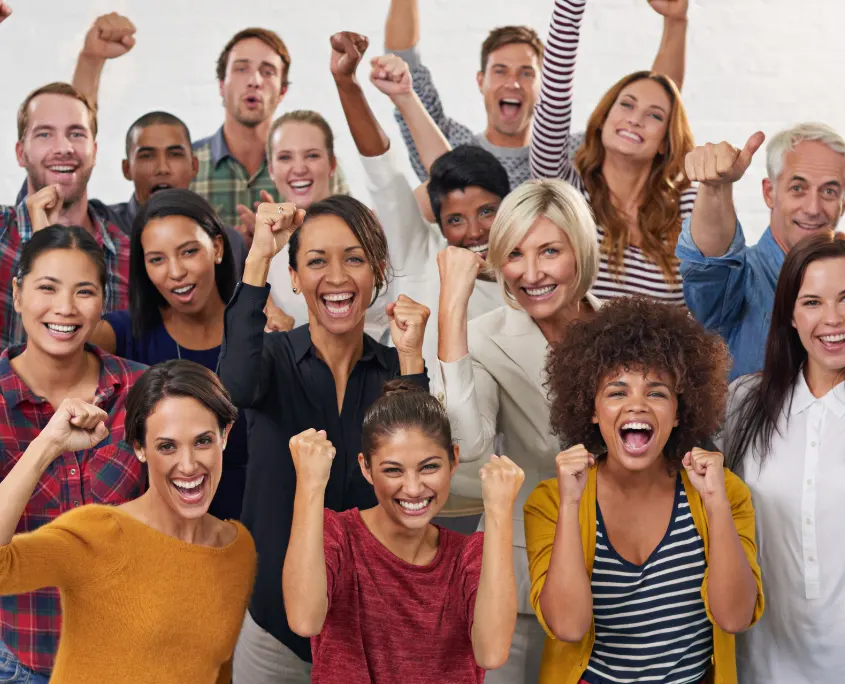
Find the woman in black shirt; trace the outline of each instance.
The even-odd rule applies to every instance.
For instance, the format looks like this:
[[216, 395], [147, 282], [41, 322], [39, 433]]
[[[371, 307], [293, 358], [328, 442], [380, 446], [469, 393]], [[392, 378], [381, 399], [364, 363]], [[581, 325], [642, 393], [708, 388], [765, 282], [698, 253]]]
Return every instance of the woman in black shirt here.
[[[291, 438], [309, 428], [325, 431], [337, 450], [325, 496], [325, 506], [336, 511], [372, 507], [377, 503], [371, 485], [364, 480], [357, 462], [364, 412], [380, 396], [384, 383], [400, 375], [429, 388], [421, 348], [429, 309], [403, 296], [387, 306], [394, 349], [383, 346], [364, 333], [365, 312], [385, 286], [387, 266], [387, 240], [376, 218], [368, 208], [349, 196], [335, 196], [309, 206], [307, 217], [292, 204], [261, 204], [258, 209], [254, 237], [241, 282], [226, 310], [220, 376], [237, 406], [248, 410], [250, 458], [242, 518], [255, 540], [259, 557], [257, 581], [235, 660], [235, 683], [261, 684], [265, 681], [309, 681], [310, 644], [288, 628], [281, 591], [281, 572], [290, 534], [296, 479], [288, 444]], [[266, 280], [271, 259], [289, 242], [291, 286], [306, 297], [310, 323], [285, 333], [264, 334], [264, 308], [269, 292]]]

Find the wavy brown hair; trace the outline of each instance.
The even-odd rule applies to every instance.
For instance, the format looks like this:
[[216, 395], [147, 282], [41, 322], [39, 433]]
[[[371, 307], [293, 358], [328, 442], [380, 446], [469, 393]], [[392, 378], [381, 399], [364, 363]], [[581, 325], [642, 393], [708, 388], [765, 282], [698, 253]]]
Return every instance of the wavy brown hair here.
[[603, 228], [605, 233], [601, 250], [607, 254], [612, 271], [617, 275], [623, 271], [623, 254], [628, 244], [628, 227], [624, 217], [616, 208], [602, 171], [605, 155], [601, 132], [610, 111], [624, 89], [632, 83], [645, 79], [653, 80], [663, 87], [670, 99], [671, 109], [668, 119], [665, 153], [658, 153], [654, 159], [646, 185], [644, 203], [639, 207], [637, 220], [642, 239], [641, 250], [659, 265], [667, 280], [671, 278], [677, 261], [674, 252], [681, 227], [680, 196], [691, 184], [684, 172], [684, 158], [694, 147], [694, 140], [679, 90], [669, 77], [649, 71], [638, 71], [623, 77], [604, 95], [590, 117], [583, 144], [576, 153], [575, 164], [588, 192], [597, 224]]
[[729, 355], [725, 344], [717, 334], [709, 332], [681, 307], [639, 297], [615, 299], [602, 306], [594, 316], [571, 323], [563, 340], [552, 348], [547, 365], [551, 428], [565, 449], [580, 443], [601, 459], [607, 450], [598, 426], [592, 422], [597, 394], [604, 378], [625, 370], [641, 370], [645, 372], [665, 372], [671, 376], [678, 399], [678, 426], [674, 428], [663, 451], [664, 458], [672, 468], [680, 467], [683, 456], [694, 446], [705, 444], [720, 425], [724, 415], [728, 390]]

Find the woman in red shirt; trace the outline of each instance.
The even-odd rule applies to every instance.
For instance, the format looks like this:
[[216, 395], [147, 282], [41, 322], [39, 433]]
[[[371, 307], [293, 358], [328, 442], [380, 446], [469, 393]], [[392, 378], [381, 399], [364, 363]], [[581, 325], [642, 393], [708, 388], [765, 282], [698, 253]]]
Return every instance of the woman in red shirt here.
[[372, 405], [365, 416], [359, 462], [365, 478], [373, 485], [378, 502], [375, 508], [337, 513], [323, 508], [323, 498], [335, 451], [323, 431], [308, 430], [290, 440], [297, 476], [292, 532], [283, 571], [283, 592], [289, 624], [294, 632], [312, 638], [312, 684], [377, 684], [400, 681], [412, 684], [435, 681], [457, 684], [483, 682], [485, 670], [502, 666], [507, 658], [516, 621], [516, 593], [512, 553], [512, 508], [525, 474], [507, 457], [492, 456], [481, 472], [484, 504], [488, 522], [485, 532], [466, 536], [431, 523], [448, 498], [451, 477], [458, 463], [459, 448], [452, 443], [449, 421], [440, 403], [425, 391], [401, 380], [387, 383], [383, 396]]

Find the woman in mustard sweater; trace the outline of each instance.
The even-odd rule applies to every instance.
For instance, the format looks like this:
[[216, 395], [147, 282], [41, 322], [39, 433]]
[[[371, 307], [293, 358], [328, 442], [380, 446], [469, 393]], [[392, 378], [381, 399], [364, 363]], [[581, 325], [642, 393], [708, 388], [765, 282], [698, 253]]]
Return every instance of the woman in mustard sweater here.
[[66, 399], [0, 485], [0, 594], [17, 594], [52, 585], [60, 589], [64, 622], [51, 682], [129, 684], [139, 682], [210, 684], [230, 682], [229, 662], [245, 613], [255, 570], [255, 549], [248, 531], [237, 522], [223, 522], [206, 513], [222, 473], [222, 450], [237, 413], [215, 374], [196, 363], [176, 360], [153, 367], [138, 380], [128, 395], [125, 433], [139, 460], [147, 465], [150, 488], [141, 497], [120, 506], [85, 505], [68, 512], [33, 532], [14, 535], [16, 525], [43, 471], [61, 453], [92, 448], [108, 435], [104, 410], [78, 399]]
[[737, 684], [733, 635], [758, 621], [764, 606], [756, 553], [753, 509], [748, 488], [724, 467], [723, 455], [694, 447], [716, 431], [725, 411], [728, 359], [724, 344], [678, 307], [640, 299], [618, 299], [603, 306], [594, 317], [574, 323], [552, 353], [548, 365], [552, 428], [568, 448], [556, 457], [557, 478], [540, 483], [524, 506], [532, 605], [547, 634], [539, 684], [636, 682]]

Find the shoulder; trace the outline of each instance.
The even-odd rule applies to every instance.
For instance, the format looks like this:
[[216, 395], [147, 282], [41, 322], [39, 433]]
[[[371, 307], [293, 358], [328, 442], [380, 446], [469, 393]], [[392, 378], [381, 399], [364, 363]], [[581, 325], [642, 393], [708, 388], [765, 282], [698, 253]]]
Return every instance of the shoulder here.
[[486, 313], [471, 320], [468, 324], [468, 337], [470, 341], [483, 344], [489, 337], [490, 333], [499, 332], [504, 324], [506, 317], [506, 305], [502, 305]]
[[140, 377], [148, 368], [146, 365], [120, 357], [109, 354], [98, 350], [104, 369], [110, 373], [125, 381], [125, 390], [128, 391], [132, 383]]
[[210, 148], [211, 142], [215, 135], [211, 135], [204, 138], [197, 140], [192, 143], [192, 149], [194, 153]]
[[256, 551], [254, 541], [252, 536], [248, 529], [241, 523], [235, 520], [219, 521], [220, 525], [220, 539], [222, 547], [233, 549], [239, 554], [244, 554], [248, 557], [256, 557]]
[[89, 504], [71, 510], [61, 515], [50, 524], [72, 534], [86, 543], [101, 546], [117, 541], [122, 535], [122, 526], [120, 520], [120, 513], [111, 506], [96, 504]]
[[740, 477], [732, 472], [726, 466], [725, 471], [725, 483], [727, 496], [732, 508], [746, 505], [751, 507], [751, 496], [750, 489]]
[[104, 314], [103, 320], [107, 321], [116, 332], [119, 330], [122, 331], [131, 329], [131, 316], [129, 310], [121, 310], [119, 311], [114, 311]]
[[484, 533], [480, 531], [467, 535], [440, 527], [441, 540], [441, 544], [446, 543], [454, 549], [454, 553], [460, 568], [465, 571], [475, 568], [480, 569], [483, 553]]
[[352, 509], [342, 512], [336, 512], [328, 508], [324, 508], [324, 542], [336, 546], [341, 546], [345, 545], [345, 540], [350, 536], [351, 528], [359, 524], [364, 525], [360, 518], [360, 512], [356, 509]]

